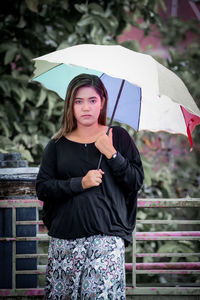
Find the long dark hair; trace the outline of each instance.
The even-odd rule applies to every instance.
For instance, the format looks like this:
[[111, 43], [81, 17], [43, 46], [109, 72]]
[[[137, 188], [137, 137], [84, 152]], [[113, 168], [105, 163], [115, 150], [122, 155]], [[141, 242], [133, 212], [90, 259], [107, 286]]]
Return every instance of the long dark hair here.
[[75, 96], [79, 88], [84, 87], [93, 87], [100, 97], [102, 102], [104, 99], [104, 104], [102, 109], [101, 110], [98, 121], [99, 124], [106, 125], [107, 102], [108, 98], [106, 89], [104, 85], [99, 77], [95, 75], [84, 74], [80, 74], [72, 79], [68, 86], [66, 94], [64, 107], [64, 111], [62, 119], [62, 124], [60, 130], [52, 137], [58, 139], [63, 135], [65, 135], [71, 132], [77, 127], [77, 123], [75, 117], [74, 118], [73, 105], [75, 97]]

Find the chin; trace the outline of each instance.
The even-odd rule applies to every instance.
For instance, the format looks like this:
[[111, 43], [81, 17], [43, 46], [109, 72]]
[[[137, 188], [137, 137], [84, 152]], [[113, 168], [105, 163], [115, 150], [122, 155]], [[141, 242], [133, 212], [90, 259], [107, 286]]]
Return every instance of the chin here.
[[95, 122], [91, 122], [89, 123], [90, 122], [82, 124], [84, 126], [89, 127], [94, 125], [95, 124], [97, 123]]
[[81, 125], [86, 126], [88, 127], [96, 124], [97, 122], [98, 124], [98, 120], [85, 120], [84, 122], [80, 122]]

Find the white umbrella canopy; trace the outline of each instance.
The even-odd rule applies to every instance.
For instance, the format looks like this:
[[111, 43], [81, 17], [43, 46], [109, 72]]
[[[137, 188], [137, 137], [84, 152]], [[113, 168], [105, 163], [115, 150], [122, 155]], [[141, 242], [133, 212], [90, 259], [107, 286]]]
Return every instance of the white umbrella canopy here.
[[172, 133], [178, 133], [188, 135], [191, 140], [190, 135], [195, 126], [200, 123], [200, 112], [196, 104], [184, 83], [177, 75], [158, 62], [151, 56], [133, 51], [118, 45], [103, 45], [81, 44], [53, 52], [34, 59], [36, 68], [33, 79], [40, 82], [48, 88], [56, 92], [64, 99], [69, 81], [75, 76], [81, 73], [88, 73], [100, 76], [108, 91], [108, 116], [111, 116], [114, 105], [121, 81], [125, 79], [125, 84], [119, 102], [114, 119], [120, 122], [125, 123], [133, 127], [137, 130], [162, 131], [166, 131]]

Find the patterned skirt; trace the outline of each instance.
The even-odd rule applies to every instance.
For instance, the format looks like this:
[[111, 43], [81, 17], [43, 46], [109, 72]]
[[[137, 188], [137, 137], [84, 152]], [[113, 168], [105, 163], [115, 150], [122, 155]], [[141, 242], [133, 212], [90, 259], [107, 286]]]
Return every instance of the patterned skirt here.
[[124, 242], [120, 237], [96, 235], [86, 238], [82, 238], [74, 240], [67, 240], [51, 238], [49, 248], [46, 278], [45, 299], [59, 300], [72, 299], [70, 300], [88, 299], [92, 300], [93, 299], [106, 300], [110, 299], [117, 300], [125, 300], [125, 278], [124, 255]]

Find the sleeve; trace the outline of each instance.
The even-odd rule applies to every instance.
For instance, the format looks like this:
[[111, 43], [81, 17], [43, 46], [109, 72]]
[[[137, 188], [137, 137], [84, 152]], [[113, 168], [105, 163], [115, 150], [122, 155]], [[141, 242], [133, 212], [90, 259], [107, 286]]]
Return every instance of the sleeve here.
[[124, 190], [128, 193], [133, 192], [137, 192], [141, 188], [144, 178], [144, 174], [139, 152], [133, 140], [125, 129], [122, 128], [118, 129], [117, 144], [114, 140], [114, 145], [117, 151], [117, 157], [113, 159], [107, 160], [107, 162], [110, 167], [112, 171], [113, 175]]
[[44, 201], [55, 201], [62, 198], [66, 197], [70, 197], [74, 195], [83, 191], [82, 182], [82, 177], [71, 178], [64, 180], [58, 179], [57, 173], [56, 162], [56, 145], [55, 140], [51, 139], [47, 145], [44, 150], [38, 174], [36, 180], [36, 193], [39, 200]]

